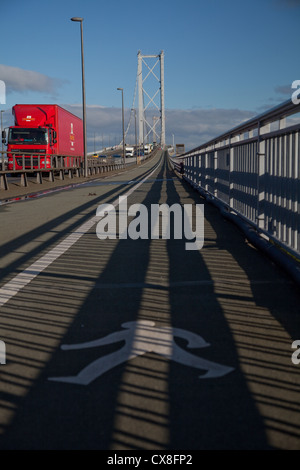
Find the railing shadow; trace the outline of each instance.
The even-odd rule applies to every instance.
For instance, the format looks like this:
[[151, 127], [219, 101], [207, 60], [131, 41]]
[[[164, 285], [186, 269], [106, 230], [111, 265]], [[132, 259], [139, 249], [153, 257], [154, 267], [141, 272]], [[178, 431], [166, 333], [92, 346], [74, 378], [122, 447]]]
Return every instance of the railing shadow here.
[[[246, 242], [242, 234], [236, 226], [222, 217], [217, 208], [206, 202], [186, 182], [182, 182], [183, 190], [197, 203], [205, 203], [205, 215], [207, 223], [205, 234], [205, 248], [200, 252], [212, 278], [216, 297], [223, 312], [223, 316], [233, 336], [238, 357], [240, 370], [254, 401], [256, 413], [251, 414], [247, 423], [249, 434], [259, 443], [259, 433], [254, 418], [258, 412], [264, 424], [267, 441], [275, 448], [284, 448], [286, 439], [290, 439], [289, 445], [299, 449], [300, 435], [299, 425], [300, 415], [299, 403], [300, 397], [300, 385], [297, 379], [297, 371], [291, 361], [291, 341], [300, 336], [299, 319], [299, 293], [284, 272], [271, 262], [267, 257]], [[221, 350], [225, 344], [220, 337]], [[179, 267], [174, 267], [173, 272], [179, 272]], [[204, 304], [204, 313], [208, 309]], [[198, 309], [195, 303], [194, 310]], [[187, 256], [183, 261], [187, 262]], [[206, 291], [210, 288], [205, 286]]]
[[[263, 388], [252, 388], [257, 381], [264, 381], [257, 362], [261, 359], [266, 370], [269, 365], [259, 352], [261, 331], [260, 300], [253, 298], [246, 266], [242, 266], [236, 260], [247, 262], [240, 250], [253, 250], [244, 246], [239, 233], [229, 225], [225, 227], [215, 209], [206, 205], [205, 247], [199, 252], [185, 252], [184, 240], [99, 240], [93, 228], [20, 293], [2, 308], [1, 330], [10, 332], [14, 353], [2, 376], [6, 384], [2, 393], [1, 414], [12, 413], [13, 417], [0, 436], [0, 449], [173, 449], [219, 449], [226, 448], [271, 449], [272, 445], [267, 435], [263, 403], [269, 399]], [[151, 204], [165, 202], [169, 204], [199, 202], [199, 198], [184, 185], [175, 181], [165, 164], [158, 169], [155, 178], [139, 188], [130, 198], [130, 203], [139, 202], [149, 208]], [[215, 379], [200, 378], [202, 370], [177, 363], [174, 352], [178, 347], [181, 351], [177, 357], [181, 362], [186, 354], [193, 352], [193, 357], [235, 368], [232, 372]], [[67, 381], [48, 380], [60, 377], [75, 377], [94, 362], [97, 377], [87, 384]], [[203, 339], [201, 350], [187, 348], [186, 336], [191, 331]], [[286, 409], [297, 409], [297, 402], [287, 395], [284, 402], [276, 401], [281, 413]], [[278, 379], [282, 366], [274, 347], [276, 371], [267, 381]], [[61, 345], [75, 345], [96, 341], [83, 349], [61, 349]], [[282, 415], [268, 427], [286, 425], [286, 415]], [[281, 381], [277, 390], [290, 392], [288, 379]], [[98, 202], [97, 198], [88, 205], [89, 209]], [[291, 425], [290, 430], [297, 436], [297, 429]], [[255, 369], [250, 366], [256, 360]]]

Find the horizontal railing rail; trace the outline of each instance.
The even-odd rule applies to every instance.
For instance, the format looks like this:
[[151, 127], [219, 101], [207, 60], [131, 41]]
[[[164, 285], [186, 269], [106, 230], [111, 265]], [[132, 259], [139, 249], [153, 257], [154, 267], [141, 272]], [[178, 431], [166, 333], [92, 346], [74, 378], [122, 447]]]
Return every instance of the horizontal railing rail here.
[[[20, 175], [20, 186], [28, 186], [28, 176], [35, 173], [38, 183], [43, 183], [45, 179], [45, 174], [49, 182], [54, 182], [55, 175], [64, 180], [65, 174], [69, 174], [69, 178], [84, 176], [84, 161], [83, 157], [75, 157], [71, 155], [58, 155], [19, 152], [0, 152], [0, 189], [9, 190], [9, 176], [15, 177]], [[122, 158], [116, 158], [109, 156], [105, 158], [87, 157], [88, 177], [106, 172], [123, 169], [124, 165]], [[128, 161], [125, 158], [125, 166], [130, 165], [137, 164], [152, 157], [156, 154], [157, 150], [154, 150], [151, 154]]]
[[[56, 155], [19, 152], [0, 152], [0, 189], [9, 190], [9, 176], [15, 177], [20, 175], [20, 186], [28, 186], [28, 176], [35, 173], [38, 183], [43, 183], [45, 175], [48, 176], [48, 181], [53, 182], [57, 174], [61, 180], [64, 180], [65, 174], [69, 174], [69, 178], [84, 176], [84, 165], [82, 157], [75, 157], [71, 155]], [[101, 159], [87, 158], [88, 170], [88, 176], [123, 168], [123, 161], [117, 162], [110, 158], [105, 162]]]
[[171, 164], [178, 170], [180, 160], [184, 166], [184, 179], [209, 197], [219, 201], [227, 210], [237, 214], [263, 234], [297, 256], [300, 255], [300, 104], [295, 105], [291, 100], [277, 107], [252, 119], [188, 152], [176, 159], [170, 157]]

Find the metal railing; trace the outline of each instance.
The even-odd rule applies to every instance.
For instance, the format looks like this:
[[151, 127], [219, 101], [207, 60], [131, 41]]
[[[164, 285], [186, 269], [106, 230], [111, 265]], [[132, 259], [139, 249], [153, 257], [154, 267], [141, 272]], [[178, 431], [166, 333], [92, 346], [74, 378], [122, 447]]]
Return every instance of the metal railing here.
[[[38, 183], [42, 184], [46, 177], [49, 182], [54, 182], [56, 175], [62, 180], [64, 180], [66, 173], [70, 178], [84, 176], [83, 158], [70, 155], [56, 155], [25, 153], [0, 152], [0, 189], [9, 190], [9, 176], [20, 176], [20, 186], [28, 186], [28, 176], [34, 174]], [[91, 176], [124, 168], [123, 158], [118, 159], [113, 157], [100, 158], [90, 157], [87, 159], [88, 171], [88, 176]], [[125, 160], [125, 165], [131, 165], [138, 164], [147, 159], [153, 157], [158, 150], [154, 150], [151, 154], [142, 157]], [[47, 161], [47, 166], [45, 169], [45, 161]]]
[[242, 124], [214, 139], [186, 153], [179, 158], [170, 158], [171, 163], [178, 171], [180, 162], [184, 163], [184, 179], [208, 197], [218, 201], [229, 211], [235, 213], [251, 225], [259, 232], [280, 245], [292, 254], [300, 255], [300, 138], [300, 104], [296, 105], [290, 100]]
[[[20, 186], [28, 186], [28, 176], [34, 173], [38, 183], [43, 183], [46, 174], [47, 180], [53, 182], [56, 175], [63, 181], [67, 173], [70, 178], [84, 176], [83, 167], [83, 159], [80, 157], [76, 157], [68, 155], [59, 155], [37, 154], [32, 153], [28, 154], [24, 153], [0, 152], [0, 189], [9, 190], [9, 176], [20, 176]], [[108, 159], [105, 163], [100, 159], [88, 158], [88, 176], [121, 168], [123, 168], [123, 163], [114, 161], [113, 159]]]

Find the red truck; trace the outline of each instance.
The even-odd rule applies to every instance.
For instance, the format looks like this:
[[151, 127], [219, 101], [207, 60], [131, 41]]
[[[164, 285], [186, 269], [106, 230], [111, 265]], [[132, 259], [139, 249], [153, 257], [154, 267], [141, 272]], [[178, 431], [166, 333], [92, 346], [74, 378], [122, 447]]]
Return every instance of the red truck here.
[[48, 169], [52, 168], [56, 161], [52, 156], [63, 156], [63, 167], [68, 168], [73, 167], [83, 160], [83, 124], [81, 119], [61, 107], [57, 105], [33, 104], [17, 104], [11, 109], [15, 120], [15, 125], [8, 128], [7, 148], [8, 158], [8, 170], [35, 169]]

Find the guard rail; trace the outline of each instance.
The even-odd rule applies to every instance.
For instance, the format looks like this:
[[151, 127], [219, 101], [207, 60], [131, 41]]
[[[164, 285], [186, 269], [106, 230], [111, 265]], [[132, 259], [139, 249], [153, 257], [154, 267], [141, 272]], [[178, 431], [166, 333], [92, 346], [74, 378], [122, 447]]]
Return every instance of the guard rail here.
[[300, 106], [289, 100], [267, 112], [259, 115], [214, 139], [197, 147], [178, 158], [169, 157], [172, 165], [178, 172], [180, 163], [184, 165], [184, 179], [199, 191], [202, 195], [218, 204], [229, 213], [234, 214], [252, 226], [258, 233], [277, 244], [299, 260], [300, 250]]

